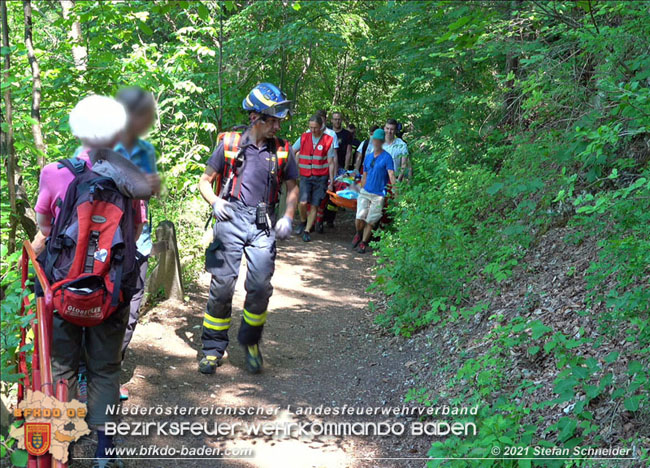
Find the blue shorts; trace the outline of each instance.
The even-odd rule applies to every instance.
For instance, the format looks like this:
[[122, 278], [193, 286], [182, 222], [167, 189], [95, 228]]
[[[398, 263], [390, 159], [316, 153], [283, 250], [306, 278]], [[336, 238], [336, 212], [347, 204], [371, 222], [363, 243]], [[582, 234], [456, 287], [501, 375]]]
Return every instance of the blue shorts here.
[[325, 197], [326, 193], [329, 176], [325, 175], [326, 176], [318, 176], [300, 177], [300, 194], [299, 201], [302, 203], [308, 203], [314, 206], [319, 206], [321, 202]]

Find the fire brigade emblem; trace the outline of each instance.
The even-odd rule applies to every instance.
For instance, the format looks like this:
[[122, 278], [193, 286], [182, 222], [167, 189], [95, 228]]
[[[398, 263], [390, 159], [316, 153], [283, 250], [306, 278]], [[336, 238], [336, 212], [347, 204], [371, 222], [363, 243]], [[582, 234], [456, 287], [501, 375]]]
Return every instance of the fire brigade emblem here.
[[51, 423], [25, 423], [24, 427], [25, 433], [25, 446], [28, 453], [35, 456], [43, 455], [49, 450], [51, 442]]

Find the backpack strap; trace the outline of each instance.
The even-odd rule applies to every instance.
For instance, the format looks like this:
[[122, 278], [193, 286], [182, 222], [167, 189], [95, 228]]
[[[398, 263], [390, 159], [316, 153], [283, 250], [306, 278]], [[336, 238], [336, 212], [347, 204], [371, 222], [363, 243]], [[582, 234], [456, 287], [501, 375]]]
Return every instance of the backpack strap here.
[[[217, 195], [224, 196], [230, 195], [233, 191], [232, 185], [235, 185], [237, 177], [237, 159], [239, 158], [240, 148], [239, 144], [241, 139], [241, 133], [232, 131], [220, 133], [217, 138], [217, 145], [222, 142], [224, 153], [224, 167], [222, 172], [217, 178], [214, 183], [214, 190]], [[223, 193], [226, 189], [230, 193]]]
[[112, 307], [116, 307], [119, 305], [120, 293], [122, 284], [124, 260], [124, 255], [121, 253], [113, 255], [113, 259], [116, 267], [115, 272], [115, 278], [113, 284], [113, 288], [111, 304]]
[[281, 188], [284, 177], [284, 170], [288, 161], [289, 155], [289, 142], [276, 137], [275, 140], [275, 152], [277, 159], [277, 184], [275, 192], [271, 197], [271, 203], [277, 203], [280, 197]]
[[80, 174], [84, 172], [87, 168], [86, 162], [76, 157], [60, 160], [58, 164], [58, 168], [66, 167], [75, 177]]
[[[64, 246], [65, 240], [61, 237], [53, 237], [49, 239], [47, 249], [50, 253], [47, 255], [47, 259], [44, 266], [45, 273], [48, 278], [52, 278], [53, 269], [60, 252]], [[75, 178], [86, 171], [88, 168], [85, 161], [75, 157], [71, 158], [60, 160], [57, 167], [60, 169], [65, 167], [67, 169], [72, 173]], [[62, 209], [64, 202], [59, 196], [55, 203], [58, 208]]]

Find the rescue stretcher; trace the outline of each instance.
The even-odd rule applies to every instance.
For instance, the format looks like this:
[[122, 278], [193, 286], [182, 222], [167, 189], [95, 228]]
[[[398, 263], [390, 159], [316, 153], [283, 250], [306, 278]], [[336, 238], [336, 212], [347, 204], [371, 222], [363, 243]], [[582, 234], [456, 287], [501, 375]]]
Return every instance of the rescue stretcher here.
[[330, 201], [339, 207], [352, 210], [356, 210], [357, 204], [357, 199], [350, 199], [342, 197], [338, 195], [334, 192], [328, 190], [327, 193], [330, 197]]
[[[30, 242], [26, 240], [23, 245], [23, 252], [21, 262], [22, 275], [20, 283], [24, 292], [27, 288], [30, 261], [43, 291], [43, 297], [36, 297], [35, 316], [30, 322], [33, 333], [33, 352], [30, 378], [26, 354], [23, 350], [27, 342], [27, 330], [24, 326], [21, 330], [20, 351], [18, 357], [18, 369], [25, 377], [19, 382], [18, 391], [18, 403], [24, 400], [26, 389], [43, 392], [47, 396], [53, 396], [62, 402], [67, 402], [68, 396], [68, 385], [67, 380], [59, 380], [55, 389], [54, 387], [51, 366], [51, 354], [53, 310], [52, 290], [44, 272], [36, 258], [36, 254]], [[27, 468], [63, 468], [68, 466], [54, 459], [47, 453], [40, 456], [29, 455]], [[34, 309], [26, 293], [21, 302], [20, 315], [31, 314]]]

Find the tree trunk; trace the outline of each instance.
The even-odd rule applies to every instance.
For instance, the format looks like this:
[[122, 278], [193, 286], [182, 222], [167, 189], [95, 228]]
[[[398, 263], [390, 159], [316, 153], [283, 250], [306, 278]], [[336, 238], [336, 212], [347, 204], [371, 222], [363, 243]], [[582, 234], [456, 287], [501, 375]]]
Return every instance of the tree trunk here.
[[[4, 94], [4, 98], [5, 110], [3, 116], [3, 123], [6, 123], [6, 131], [2, 130], [2, 154], [7, 155], [5, 162], [7, 178], [8, 191], [11, 210], [10, 219], [10, 226], [7, 245], [8, 253], [13, 253], [16, 249], [17, 208], [15, 178], [15, 152], [13, 138], [12, 111], [11, 86], [6, 86]], [[2, 45], [6, 52], [4, 56], [3, 71], [3, 79], [5, 83], [9, 82], [11, 71], [11, 63], [9, 50], [10, 46], [6, 2], [2, 1], [0, 6], [2, 25]]]
[[[73, 22], [69, 34], [69, 36], [73, 45], [72, 49], [73, 58], [76, 69], [82, 72], [86, 70], [87, 63], [87, 50], [84, 45], [83, 47], [81, 25], [78, 20]], [[63, 16], [67, 21], [70, 17], [71, 11], [74, 5], [74, 0], [60, 0], [63, 12]]]
[[32, 125], [32, 132], [37, 153], [37, 160], [39, 168], [43, 168], [45, 164], [45, 157], [46, 147], [44, 142], [41, 124], [40, 110], [41, 98], [41, 85], [40, 68], [36, 57], [33, 43], [32, 26], [32, 9], [30, 0], [24, 0], [23, 5], [24, 11], [25, 33], [25, 44], [27, 51], [32, 74], [32, 95], [31, 116], [33, 120]]
[[[518, 121], [518, 117], [520, 113], [520, 105], [521, 101], [514, 84], [519, 73], [519, 55], [509, 50], [506, 55], [505, 72], [506, 77], [512, 72], [512, 78], [505, 82], [506, 89], [503, 103], [504, 115], [501, 122], [507, 125], [515, 125]], [[511, 13], [516, 10], [517, 14], [513, 21], [519, 18], [520, 11], [522, 0], [515, 0], [510, 2], [509, 7]], [[509, 33], [513, 31], [512, 24], [509, 28]]]
[[219, 104], [218, 125], [218, 132], [221, 132], [223, 128], [223, 89], [222, 84], [223, 62], [223, 10], [224, 6], [220, 2], [219, 7], [219, 52], [218, 75], [218, 86], [219, 98], [220, 106]]

